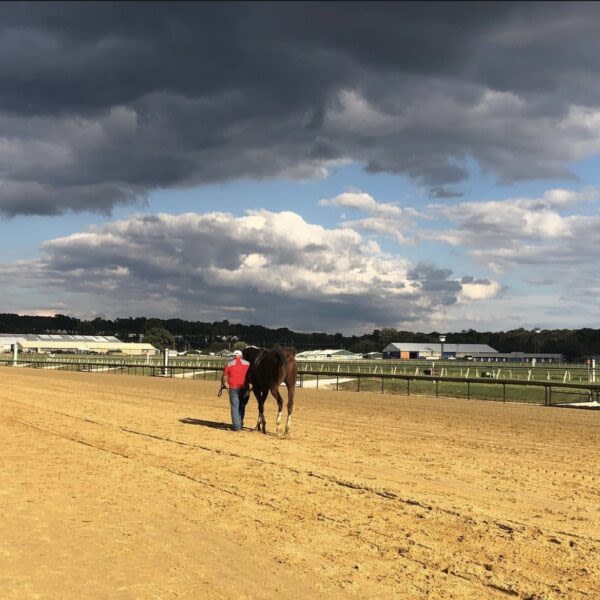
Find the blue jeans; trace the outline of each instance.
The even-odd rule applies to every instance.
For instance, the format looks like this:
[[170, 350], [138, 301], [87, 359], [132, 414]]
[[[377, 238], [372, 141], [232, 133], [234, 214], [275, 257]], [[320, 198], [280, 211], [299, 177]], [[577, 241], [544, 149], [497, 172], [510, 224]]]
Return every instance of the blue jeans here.
[[249, 390], [246, 388], [229, 388], [229, 395], [231, 410], [232, 427], [234, 431], [238, 431], [242, 429], [246, 405], [249, 399]]

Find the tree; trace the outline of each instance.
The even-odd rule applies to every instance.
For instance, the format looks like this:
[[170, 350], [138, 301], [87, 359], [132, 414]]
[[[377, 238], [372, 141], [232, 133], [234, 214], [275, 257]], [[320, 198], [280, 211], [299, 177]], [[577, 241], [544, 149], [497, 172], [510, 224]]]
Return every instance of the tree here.
[[90, 335], [94, 336], [98, 334], [98, 332], [92, 323], [87, 321], [81, 321], [77, 326], [77, 333], [80, 335]]
[[220, 352], [220, 351], [228, 348], [228, 344], [227, 342], [219, 341], [213, 341], [209, 347], [209, 351], [212, 352]]
[[394, 328], [384, 328], [380, 331], [379, 338], [379, 350], [381, 350], [391, 343], [398, 342], [398, 331]]
[[350, 346], [349, 349], [351, 352], [361, 354], [366, 354], [371, 352], [375, 352], [379, 350], [379, 344], [369, 339], [365, 339], [357, 342]]
[[161, 329], [166, 330], [162, 320], [154, 318], [152, 318], [145, 320], [145, 323], [143, 324], [142, 331], [145, 334], [150, 331], [154, 329]]
[[144, 335], [143, 342], [148, 343], [160, 350], [163, 351], [167, 348], [174, 348], [175, 340], [172, 334], [167, 329], [157, 327], [149, 330]]
[[247, 346], [248, 345], [244, 342], [242, 341], [238, 341], [234, 343], [232, 349], [235, 350], [244, 350]]

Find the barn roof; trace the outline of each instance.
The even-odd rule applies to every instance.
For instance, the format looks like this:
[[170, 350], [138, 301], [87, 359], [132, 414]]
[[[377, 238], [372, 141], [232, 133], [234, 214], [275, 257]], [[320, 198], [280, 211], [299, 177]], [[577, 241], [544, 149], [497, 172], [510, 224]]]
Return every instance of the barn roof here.
[[114, 336], [90, 335], [53, 334], [0, 334], [0, 340], [4, 342], [4, 338], [14, 338], [29, 342], [80, 342], [107, 343], [123, 343]]
[[29, 349], [42, 348], [50, 350], [56, 349], [88, 351], [99, 350], [127, 350], [132, 351], [136, 350], [141, 351], [156, 350], [153, 346], [147, 343], [137, 343], [123, 342], [114, 336], [104, 336], [57, 334], [0, 334], [0, 345], [6, 347], [14, 344], [18, 344], [24, 349]]
[[[401, 351], [410, 352], [441, 352], [441, 343], [426, 342], [424, 343], [413, 343], [397, 342], [390, 344], [384, 348], [383, 352], [397, 352]], [[445, 352], [466, 354], [475, 353], [494, 353], [497, 351], [488, 345], [484, 344], [448, 343], [443, 344]]]

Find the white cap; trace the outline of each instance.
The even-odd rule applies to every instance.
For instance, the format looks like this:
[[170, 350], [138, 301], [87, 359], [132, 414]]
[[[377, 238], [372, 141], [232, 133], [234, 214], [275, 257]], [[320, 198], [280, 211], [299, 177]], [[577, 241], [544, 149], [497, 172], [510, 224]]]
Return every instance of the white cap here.
[[234, 356], [242, 356], [242, 351], [240, 350], [235, 350], [233, 353]]

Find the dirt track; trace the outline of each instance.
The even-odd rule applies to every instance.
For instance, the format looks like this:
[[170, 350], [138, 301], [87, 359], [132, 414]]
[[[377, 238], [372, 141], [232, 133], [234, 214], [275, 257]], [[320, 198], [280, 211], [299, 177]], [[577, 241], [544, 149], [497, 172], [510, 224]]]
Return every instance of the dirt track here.
[[[600, 413], [474, 401], [426, 399], [299, 389], [291, 439], [225, 430], [229, 406], [225, 396], [217, 400], [215, 382], [37, 371], [0, 368], [0, 599], [141, 598], [405, 598], [600, 598]], [[268, 401], [267, 427], [274, 428], [274, 402]], [[248, 424], [255, 423], [255, 404], [251, 404]]]

